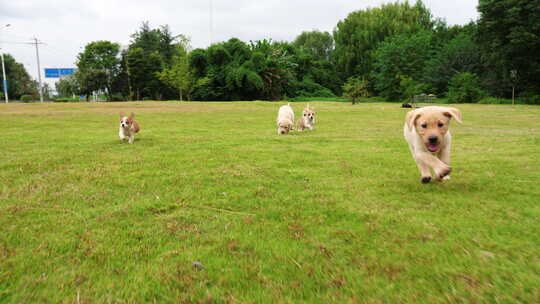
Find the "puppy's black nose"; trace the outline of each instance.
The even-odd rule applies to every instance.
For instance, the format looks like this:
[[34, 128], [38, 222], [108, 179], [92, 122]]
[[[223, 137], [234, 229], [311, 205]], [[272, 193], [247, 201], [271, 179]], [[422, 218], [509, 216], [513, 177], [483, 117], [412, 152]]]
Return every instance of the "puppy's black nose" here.
[[438, 140], [438, 137], [436, 136], [430, 136], [428, 137], [429, 143], [434, 144], [436, 144]]

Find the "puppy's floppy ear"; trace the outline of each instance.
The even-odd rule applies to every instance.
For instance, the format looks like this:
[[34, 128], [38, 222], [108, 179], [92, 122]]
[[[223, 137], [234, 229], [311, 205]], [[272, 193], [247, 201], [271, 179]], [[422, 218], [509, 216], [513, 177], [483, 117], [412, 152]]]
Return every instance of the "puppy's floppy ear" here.
[[132, 112], [129, 117], [130, 120], [133, 120], [135, 116], [136, 115]]
[[415, 124], [417, 119], [421, 116], [421, 113], [417, 111], [411, 111], [407, 113], [406, 118], [406, 123], [410, 131], [411, 130], [412, 130]]
[[445, 111], [442, 113], [446, 116], [451, 118], [452, 116], [457, 122], [462, 123], [462, 118], [460, 110], [456, 108], [450, 107], [446, 107]]

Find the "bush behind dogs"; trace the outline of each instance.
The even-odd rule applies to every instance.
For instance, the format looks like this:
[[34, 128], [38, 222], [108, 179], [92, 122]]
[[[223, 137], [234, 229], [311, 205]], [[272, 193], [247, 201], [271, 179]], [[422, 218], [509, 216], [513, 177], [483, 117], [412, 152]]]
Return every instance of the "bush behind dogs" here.
[[486, 95], [480, 87], [478, 77], [475, 73], [464, 72], [455, 75], [450, 81], [449, 86], [449, 90], [447, 94], [448, 99], [450, 102], [461, 103], [475, 103], [481, 100]]

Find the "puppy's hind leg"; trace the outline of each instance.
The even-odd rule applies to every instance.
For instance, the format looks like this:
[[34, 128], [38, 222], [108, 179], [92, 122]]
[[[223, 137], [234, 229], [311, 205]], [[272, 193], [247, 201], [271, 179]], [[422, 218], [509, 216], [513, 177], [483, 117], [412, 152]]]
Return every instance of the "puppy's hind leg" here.
[[132, 144], [134, 141], [134, 135], [130, 135], [129, 140], [129, 144]]

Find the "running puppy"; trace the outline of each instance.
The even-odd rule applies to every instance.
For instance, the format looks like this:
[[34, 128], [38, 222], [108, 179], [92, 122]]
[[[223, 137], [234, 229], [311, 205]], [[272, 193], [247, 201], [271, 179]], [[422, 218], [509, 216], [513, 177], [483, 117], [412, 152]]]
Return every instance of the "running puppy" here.
[[449, 129], [450, 118], [454, 118], [458, 123], [462, 123], [461, 113], [458, 109], [450, 107], [432, 106], [427, 106], [411, 111], [407, 113], [404, 128], [404, 136], [409, 145], [410, 150], [416, 162], [421, 174], [421, 183], [429, 183], [432, 178], [430, 169], [434, 171], [435, 177], [438, 181], [448, 180], [451, 171], [450, 160], [451, 135]]
[[119, 136], [121, 141], [124, 141], [127, 137], [130, 144], [132, 144], [134, 140], [135, 134], [139, 132], [140, 128], [138, 123], [134, 120], [134, 113], [131, 113], [129, 117], [124, 116], [123, 112], [122, 114], [121, 112], [120, 117]]
[[277, 122], [278, 130], [277, 128], [278, 135], [281, 134], [287, 134], [292, 130], [294, 122], [294, 114], [293, 110], [290, 105], [289, 103], [288, 105], [284, 105], [279, 108], [278, 116], [277, 117]]
[[315, 113], [314, 109], [309, 107], [309, 103], [306, 108], [303, 111], [303, 116], [299, 119], [297, 123], [298, 129], [299, 131], [303, 131], [306, 128], [310, 129], [308, 130], [313, 130], [315, 125]]

